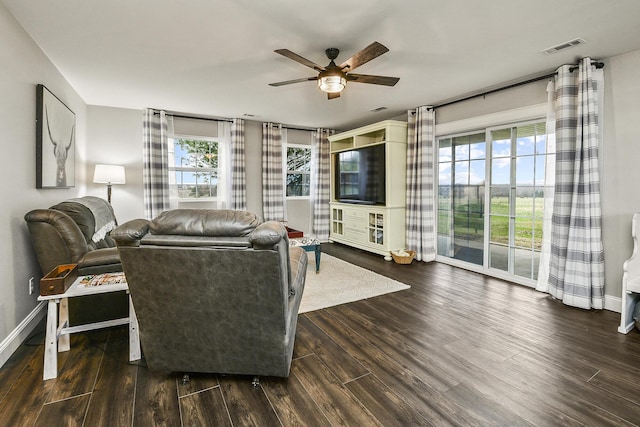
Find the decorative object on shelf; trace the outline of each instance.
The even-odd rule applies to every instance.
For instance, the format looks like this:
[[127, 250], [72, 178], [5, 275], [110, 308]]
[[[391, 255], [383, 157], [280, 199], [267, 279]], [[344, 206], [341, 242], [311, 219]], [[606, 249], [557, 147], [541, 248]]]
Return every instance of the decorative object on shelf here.
[[95, 167], [93, 182], [107, 185], [107, 198], [109, 203], [111, 203], [111, 186], [114, 184], [124, 184], [126, 183], [124, 166], [116, 165], [111, 165], [97, 164]]
[[36, 90], [36, 188], [67, 188], [75, 186], [75, 129], [76, 121], [74, 112], [71, 110], [42, 84], [38, 84]]
[[319, 72], [317, 76], [273, 83], [269, 86], [279, 86], [308, 81], [317, 81], [319, 89], [327, 94], [328, 99], [334, 99], [340, 97], [340, 93], [345, 89], [348, 81], [371, 84], [390, 86], [394, 86], [400, 79], [396, 77], [358, 74], [351, 73], [354, 69], [368, 62], [389, 51], [387, 47], [377, 42], [373, 42], [368, 46], [348, 59], [340, 65], [336, 65], [334, 61], [338, 56], [340, 51], [336, 48], [325, 49], [325, 53], [330, 62], [325, 68], [287, 49], [281, 49], [275, 50], [275, 52]]
[[415, 256], [416, 251], [401, 249], [403, 250], [395, 251], [391, 251], [391, 254], [393, 259], [395, 263], [400, 264], [411, 264]]

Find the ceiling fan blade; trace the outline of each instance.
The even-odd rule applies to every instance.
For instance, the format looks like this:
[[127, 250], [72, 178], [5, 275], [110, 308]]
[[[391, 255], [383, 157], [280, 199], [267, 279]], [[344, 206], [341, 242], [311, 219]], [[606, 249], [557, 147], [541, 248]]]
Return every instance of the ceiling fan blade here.
[[271, 86], [276, 86], [274, 87], [281, 86], [291, 84], [308, 81], [313, 81], [317, 80], [317, 76], [313, 77], [303, 78], [291, 80], [273, 83], [268, 84]]
[[347, 80], [358, 83], [364, 83], [382, 85], [389, 86], [393, 86], [401, 79], [396, 77], [381, 76], [360, 74], [348, 73], [347, 76]]
[[282, 55], [288, 58], [301, 64], [316, 70], [317, 71], [323, 71], [325, 68], [287, 49], [279, 49], [274, 51], [274, 52]]
[[356, 68], [368, 62], [389, 51], [389, 49], [383, 45], [377, 42], [374, 42], [368, 46], [348, 59], [339, 66], [341, 69], [348, 68], [347, 72], [352, 71]]
[[329, 100], [339, 98], [340, 96], [340, 92], [335, 92], [337, 93], [327, 93], [328, 98]]

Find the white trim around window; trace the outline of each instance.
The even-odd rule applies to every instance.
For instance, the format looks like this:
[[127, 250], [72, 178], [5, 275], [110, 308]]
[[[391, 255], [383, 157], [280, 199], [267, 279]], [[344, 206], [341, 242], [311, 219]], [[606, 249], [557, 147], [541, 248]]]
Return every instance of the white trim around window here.
[[441, 124], [436, 124], [435, 129], [435, 134], [436, 138], [447, 135], [474, 132], [478, 130], [501, 125], [526, 121], [533, 120], [546, 116], [547, 108], [546, 103], [488, 114]]

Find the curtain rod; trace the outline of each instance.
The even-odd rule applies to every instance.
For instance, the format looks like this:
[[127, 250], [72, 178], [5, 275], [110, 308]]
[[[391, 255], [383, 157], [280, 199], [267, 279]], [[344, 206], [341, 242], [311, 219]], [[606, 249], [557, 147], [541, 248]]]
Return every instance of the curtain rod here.
[[233, 122], [233, 120], [231, 119], [225, 118], [203, 117], [191, 116], [182, 114], [166, 113], [168, 115], [174, 117], [180, 118], [191, 119], [207, 121], [218, 121], [229, 122]]
[[[193, 116], [165, 111], [165, 114], [168, 116], [180, 118], [200, 120], [207, 121], [220, 121], [231, 122], [234, 120], [226, 118], [207, 117], [203, 117]], [[159, 115], [161, 110], [155, 110], [154, 108], [154, 115]]]
[[290, 130], [309, 131], [314, 131], [318, 128], [306, 128], [298, 127], [282, 124], [281, 123], [282, 128], [284, 128]]
[[[484, 96], [504, 90], [528, 84], [542, 80], [548, 79], [556, 75], [558, 73], [555, 72], [547, 74], [541, 76], [535, 77], [490, 90], [476, 94], [471, 95], [461, 98], [439, 104], [435, 104], [433, 107], [434, 109], [454, 104], [460, 102], [475, 98]], [[591, 63], [596, 69], [600, 69], [604, 67], [604, 63], [595, 61]], [[580, 66], [574, 66], [569, 69], [570, 72], [577, 70]]]
[[[233, 119], [225, 118], [204, 117], [192, 116], [189, 115], [167, 112], [165, 113], [169, 116], [180, 118], [200, 120], [209, 121], [218, 121], [233, 122]], [[282, 124], [283, 128], [292, 130], [309, 131], [315, 131], [315, 128], [308, 128], [296, 127]], [[160, 113], [157, 111], [153, 113], [157, 115]]]

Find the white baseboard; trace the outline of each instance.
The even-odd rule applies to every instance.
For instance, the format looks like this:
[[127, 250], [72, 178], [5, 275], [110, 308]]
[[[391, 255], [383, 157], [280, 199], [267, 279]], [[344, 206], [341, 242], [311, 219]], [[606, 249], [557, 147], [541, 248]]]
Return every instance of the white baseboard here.
[[45, 317], [46, 313], [44, 309], [47, 305], [45, 301], [41, 301], [29, 314], [0, 344], [0, 367], [2, 367], [19, 346], [26, 340], [40, 321]]
[[622, 301], [621, 297], [617, 297], [605, 294], [604, 303], [604, 308], [607, 310], [619, 313], [623, 312], [622, 311]]

